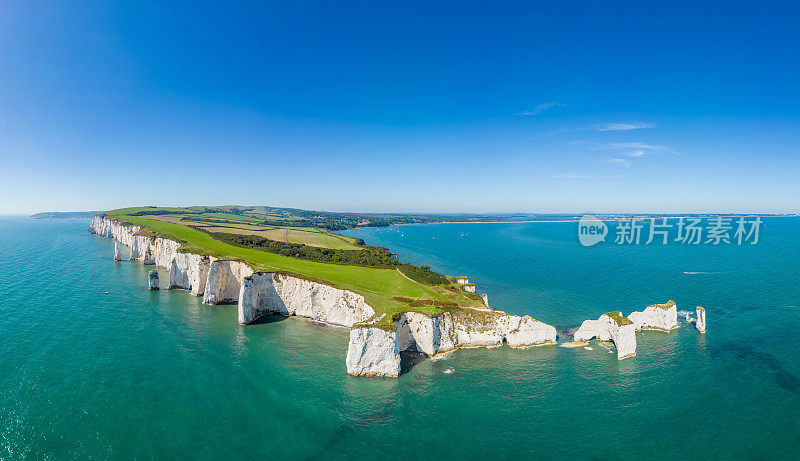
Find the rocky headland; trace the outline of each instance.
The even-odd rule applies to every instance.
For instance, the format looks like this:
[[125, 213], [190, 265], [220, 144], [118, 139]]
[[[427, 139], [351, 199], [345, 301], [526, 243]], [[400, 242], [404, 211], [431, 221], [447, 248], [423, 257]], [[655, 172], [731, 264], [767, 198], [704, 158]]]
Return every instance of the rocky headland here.
[[[488, 308], [488, 297], [482, 295], [486, 308], [454, 308], [432, 317], [419, 312], [409, 311], [395, 315], [389, 320], [377, 314], [361, 294], [333, 287], [323, 282], [277, 272], [258, 272], [245, 262], [219, 259], [212, 256], [182, 252], [180, 243], [171, 239], [150, 235], [139, 226], [101, 215], [95, 215], [90, 222], [89, 232], [115, 240], [114, 259], [121, 259], [120, 244], [130, 248], [130, 259], [169, 270], [168, 288], [189, 290], [194, 296], [202, 296], [205, 304], [238, 303], [238, 323], [247, 324], [266, 314], [278, 314], [303, 317], [319, 322], [350, 328], [350, 337], [346, 361], [347, 372], [353, 375], [400, 376], [400, 352], [416, 351], [432, 357], [465, 347], [496, 347], [506, 343], [510, 346], [520, 348], [557, 343], [556, 328], [527, 316], [517, 316]], [[457, 281], [464, 286], [465, 291], [474, 292], [474, 286], [463, 276]], [[150, 287], [158, 286], [158, 273], [154, 269], [155, 275], [150, 277]]]
[[[489, 308], [487, 294], [479, 294], [484, 306], [440, 309], [440, 314], [432, 315], [412, 310], [392, 314], [376, 312], [363, 295], [295, 274], [256, 271], [245, 261], [229, 260], [182, 251], [180, 242], [153, 234], [142, 227], [100, 214], [91, 219], [89, 231], [98, 235], [114, 239], [114, 260], [121, 260], [120, 244], [130, 249], [130, 259], [160, 267], [169, 271], [168, 288], [188, 290], [192, 295], [202, 296], [204, 304], [237, 303], [238, 322], [243, 325], [251, 323], [267, 313], [303, 317], [314, 321], [351, 329], [346, 359], [346, 371], [353, 375], [400, 376], [401, 352], [412, 351], [434, 358], [460, 348], [508, 346], [518, 348], [556, 344], [557, 334], [555, 327], [536, 320], [529, 316], [517, 316]], [[670, 331], [678, 327], [676, 302], [670, 301], [662, 304], [654, 304], [625, 316], [619, 311], [608, 312], [598, 318], [584, 321], [574, 334], [572, 342], [562, 343], [566, 347], [584, 347], [591, 339], [614, 343], [618, 359], [634, 357], [637, 349], [636, 332], [643, 330]], [[695, 319], [689, 319], [701, 333], [705, 333], [705, 309], [697, 306]], [[465, 275], [450, 278], [469, 294], [476, 291]], [[150, 270], [147, 286], [152, 290], [159, 288], [158, 271]]]

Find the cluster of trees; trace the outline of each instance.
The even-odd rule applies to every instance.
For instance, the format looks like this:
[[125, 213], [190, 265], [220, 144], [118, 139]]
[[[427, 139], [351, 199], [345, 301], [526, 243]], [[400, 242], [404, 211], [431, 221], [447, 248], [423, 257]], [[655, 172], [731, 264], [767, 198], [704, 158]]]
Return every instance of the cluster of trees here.
[[389, 215], [346, 213], [337, 213], [313, 211], [301, 210], [293, 210], [292, 213], [296, 216], [304, 218], [305, 225], [311, 225], [333, 231], [338, 231], [358, 227], [386, 227], [397, 224], [411, 224], [420, 223], [441, 222], [451, 219], [453, 217], [417, 215]]
[[432, 285], [448, 284], [449, 282], [448, 278], [442, 275], [432, 271], [430, 265], [424, 265], [420, 267], [405, 263], [400, 263], [396, 261], [398, 269], [406, 276], [416, 281], [427, 284]]
[[419, 267], [406, 263], [401, 263], [394, 259], [386, 248], [363, 245], [362, 249], [355, 250], [333, 249], [316, 247], [300, 244], [275, 241], [261, 236], [225, 233], [219, 232], [206, 232], [213, 238], [219, 241], [240, 247], [256, 249], [295, 258], [313, 261], [366, 267], [385, 268], [397, 268], [408, 277], [418, 282], [433, 285], [450, 283], [446, 277], [430, 270], [430, 266]]
[[[178, 210], [176, 211], [172, 210], [155, 209], [151, 210], [144, 210], [132, 213], [128, 213], [129, 216], [137, 216], [158, 215], [168, 215], [185, 214], [188, 212], [184, 210]], [[154, 208], [153, 206], [149, 208]]]

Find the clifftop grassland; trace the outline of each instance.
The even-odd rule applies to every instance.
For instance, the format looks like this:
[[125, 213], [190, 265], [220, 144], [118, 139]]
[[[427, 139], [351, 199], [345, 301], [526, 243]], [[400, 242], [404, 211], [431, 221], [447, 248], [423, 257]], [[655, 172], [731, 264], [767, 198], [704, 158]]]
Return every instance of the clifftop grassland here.
[[340, 226], [386, 225], [404, 222], [416, 222], [413, 217], [374, 217], [370, 215], [348, 215], [262, 207], [191, 207], [187, 208], [138, 207], [114, 210], [104, 213], [107, 217], [144, 227], [140, 233], [173, 239], [181, 243], [180, 251], [208, 255], [223, 259], [245, 261], [256, 271], [288, 273], [358, 293], [376, 310], [376, 317], [381, 319], [378, 325], [392, 328], [391, 318], [403, 312], [414, 311], [435, 317], [445, 310], [458, 310], [462, 308], [486, 309], [479, 295], [465, 292], [455, 280], [430, 271], [428, 266], [421, 267], [400, 263], [385, 248], [366, 246], [361, 240], [337, 234], [330, 229]]

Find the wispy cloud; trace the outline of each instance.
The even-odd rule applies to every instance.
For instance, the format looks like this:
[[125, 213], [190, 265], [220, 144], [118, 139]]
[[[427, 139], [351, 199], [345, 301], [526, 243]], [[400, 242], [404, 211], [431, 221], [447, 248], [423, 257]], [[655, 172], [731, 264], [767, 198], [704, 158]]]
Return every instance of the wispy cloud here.
[[600, 144], [595, 148], [605, 150], [621, 150], [632, 149], [639, 155], [630, 155], [636, 157], [640, 157], [649, 151], [654, 152], [664, 152], [678, 154], [678, 152], [665, 146], [653, 145], [637, 142], [625, 142], [621, 143]]
[[654, 128], [658, 125], [653, 123], [637, 122], [627, 122], [623, 123], [603, 123], [592, 126], [598, 131], [625, 131], [641, 129]]
[[645, 151], [641, 150], [637, 150], [635, 151], [634, 151], [626, 153], [627, 156], [637, 158], [644, 156], [646, 154]]
[[624, 184], [629, 176], [625, 175], [616, 175], [612, 177], [606, 176], [598, 176], [600, 177], [578, 174], [561, 174], [553, 176], [553, 178], [558, 179], [581, 181], [587, 181], [580, 184], [593, 185]]
[[537, 105], [533, 110], [524, 111], [516, 114], [516, 115], [527, 116], [533, 116], [538, 115], [542, 113], [546, 110], [555, 107], [564, 107], [567, 105], [556, 102], [548, 102], [550, 103], [545, 103]]
[[597, 162], [604, 163], [610, 163], [619, 165], [627, 167], [631, 165], [631, 161], [627, 159], [623, 158], [609, 158], [611, 159], [606, 159], [600, 160]]
[[[626, 131], [651, 128], [657, 127], [657, 124], [653, 123], [637, 122], [627, 122], [623, 123], [601, 123], [575, 128], [561, 128], [545, 134], [550, 135], [554, 135], [563, 133], [585, 131], [597, 131], [601, 132], [614, 131]], [[523, 113], [517, 115], [536, 115], [532, 113]]]
[[558, 174], [560, 175], [556, 175], [552, 178], [559, 179], [595, 179], [594, 177], [585, 175], [567, 174]]

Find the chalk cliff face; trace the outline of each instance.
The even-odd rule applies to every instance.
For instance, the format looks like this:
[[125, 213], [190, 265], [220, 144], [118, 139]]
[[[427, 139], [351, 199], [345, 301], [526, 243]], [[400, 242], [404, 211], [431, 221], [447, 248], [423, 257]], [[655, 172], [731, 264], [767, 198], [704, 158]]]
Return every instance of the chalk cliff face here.
[[695, 325], [697, 330], [701, 333], [706, 333], [706, 313], [704, 308], [700, 306], [697, 306], [696, 311], [696, 318]]
[[678, 327], [677, 312], [677, 304], [673, 301], [668, 301], [667, 303], [648, 306], [644, 311], [638, 312], [632, 312], [628, 317], [634, 324], [636, 330], [650, 330], [669, 331]]
[[114, 252], [114, 260], [116, 261], [120, 261], [121, 259], [121, 255], [119, 247], [119, 243], [115, 241]]
[[598, 320], [585, 320], [574, 335], [573, 340], [577, 342], [588, 341], [596, 337], [602, 341], [613, 341], [617, 351], [618, 359], [622, 359], [636, 355], [636, 327], [632, 321], [623, 317], [617, 319], [607, 314], [603, 314]]
[[597, 320], [585, 320], [581, 325], [577, 331], [575, 332], [573, 340], [576, 341], [588, 341], [598, 336], [598, 329]]
[[187, 253], [178, 253], [176, 252], [169, 266], [170, 271], [169, 288], [176, 288], [190, 290], [193, 295], [201, 297], [204, 293], [210, 265], [210, 260], [208, 256], [204, 256]]
[[457, 339], [451, 314], [445, 313], [437, 317], [429, 317], [423, 314], [415, 312], [407, 312], [402, 314], [399, 320], [395, 322], [397, 331], [399, 351], [414, 350], [424, 353], [429, 356], [433, 356], [440, 352], [446, 352], [457, 348]]
[[149, 250], [151, 241], [150, 237], [135, 235], [132, 236], [131, 253], [130, 259], [141, 261], [144, 263], [154, 264], [150, 261]]
[[366, 303], [361, 295], [322, 284], [278, 273], [255, 273], [250, 276], [244, 277], [239, 294], [239, 324], [248, 324], [267, 312], [306, 317], [317, 321], [349, 327], [358, 322], [364, 321], [375, 314], [374, 309]]
[[400, 373], [400, 353], [397, 332], [387, 331], [379, 328], [370, 327], [366, 328], [355, 328], [350, 331], [350, 338], [346, 360], [347, 372], [353, 375], [368, 375], [398, 377]]
[[598, 339], [605, 341], [613, 341], [617, 351], [618, 359], [622, 359], [635, 356], [636, 354], [636, 338], [635, 334], [636, 330], [635, 325], [631, 323], [620, 325], [617, 320], [604, 313], [597, 321], [598, 333]]
[[[528, 316], [520, 317], [496, 311], [471, 311], [466, 310], [453, 314], [446, 312], [439, 316], [431, 318], [421, 313], [411, 312], [403, 313], [395, 323], [395, 338], [398, 351], [415, 350], [433, 356], [451, 351], [461, 347], [493, 347], [502, 345], [505, 340], [512, 347], [527, 347], [546, 344], [555, 344], [557, 334], [555, 327], [542, 323]], [[371, 354], [370, 349], [357, 346], [365, 336], [364, 330], [372, 330], [376, 328], [367, 326], [351, 329], [350, 347], [348, 357], [348, 373], [356, 375], [363, 374], [382, 374], [367, 365], [373, 361], [360, 359], [357, 354]], [[350, 367], [351, 362], [359, 367]]]
[[488, 294], [484, 293], [481, 293], [480, 295], [482, 300], [484, 304], [487, 308], [489, 307], [488, 298]]
[[510, 347], [529, 347], [534, 345], [551, 344], [555, 344], [557, 336], [555, 327], [536, 320], [527, 315], [520, 318], [518, 326], [514, 329], [506, 333], [505, 338]]
[[178, 251], [180, 244], [172, 240], [160, 238], [155, 238], [150, 244], [149, 251], [154, 265], [165, 268], [170, 268], [171, 263], [178, 254]]
[[239, 301], [240, 289], [245, 278], [253, 275], [253, 271], [248, 265], [237, 261], [219, 260], [212, 257], [209, 268], [203, 296], [203, 303], [208, 304], [217, 304], [223, 302]]

